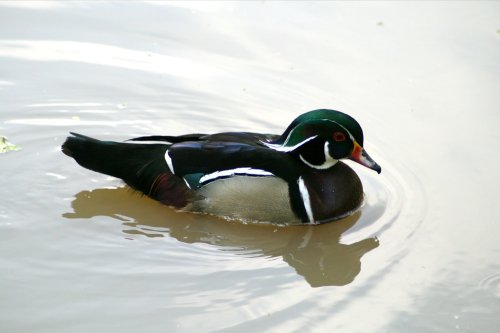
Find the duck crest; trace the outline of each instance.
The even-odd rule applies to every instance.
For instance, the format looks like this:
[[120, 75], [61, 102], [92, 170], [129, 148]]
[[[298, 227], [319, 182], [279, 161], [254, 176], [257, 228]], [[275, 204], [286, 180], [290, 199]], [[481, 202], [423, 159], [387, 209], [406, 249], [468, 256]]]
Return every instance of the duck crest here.
[[342, 126], [355, 138], [360, 145], [363, 145], [363, 132], [360, 125], [355, 119], [348, 115], [339, 111], [328, 109], [319, 109], [307, 112], [297, 117], [287, 128], [279, 138], [276, 143], [283, 144], [292, 132], [301, 125], [316, 121], [323, 122], [321, 121], [333, 122]]

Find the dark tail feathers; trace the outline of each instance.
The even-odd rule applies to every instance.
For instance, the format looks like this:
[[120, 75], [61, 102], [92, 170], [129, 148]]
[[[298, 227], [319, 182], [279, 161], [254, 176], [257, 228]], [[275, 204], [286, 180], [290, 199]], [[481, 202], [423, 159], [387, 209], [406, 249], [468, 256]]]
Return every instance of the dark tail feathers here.
[[72, 157], [79, 164], [88, 169], [122, 179], [130, 186], [148, 195], [151, 195], [152, 188], [160, 174], [170, 173], [164, 158], [168, 145], [164, 144], [157, 144], [125, 143], [109, 141], [102, 141], [79, 134], [71, 132], [72, 136], [68, 137], [62, 146], [62, 152], [68, 156]]

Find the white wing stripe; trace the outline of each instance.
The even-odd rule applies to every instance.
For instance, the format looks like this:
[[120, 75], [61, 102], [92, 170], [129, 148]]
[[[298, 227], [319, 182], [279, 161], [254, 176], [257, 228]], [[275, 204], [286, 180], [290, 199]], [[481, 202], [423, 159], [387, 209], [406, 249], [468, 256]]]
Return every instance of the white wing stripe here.
[[258, 169], [254, 169], [247, 167], [237, 168], [228, 170], [218, 171], [202, 176], [199, 181], [200, 183], [204, 183], [215, 179], [237, 175], [261, 176], [274, 176], [274, 174], [270, 172], [264, 170]]

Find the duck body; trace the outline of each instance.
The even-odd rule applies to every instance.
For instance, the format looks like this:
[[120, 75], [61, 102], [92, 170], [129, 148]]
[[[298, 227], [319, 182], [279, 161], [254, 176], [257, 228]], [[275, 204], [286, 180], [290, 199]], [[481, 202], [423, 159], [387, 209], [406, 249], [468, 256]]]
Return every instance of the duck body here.
[[62, 146], [63, 152], [85, 168], [122, 179], [131, 187], [162, 203], [180, 210], [218, 215], [226, 218], [284, 224], [316, 224], [335, 220], [349, 215], [358, 209], [363, 201], [363, 189], [360, 179], [351, 168], [339, 160], [343, 158], [350, 158], [379, 172], [380, 168], [366, 153], [362, 147], [363, 135], [356, 121], [347, 115], [338, 111], [322, 109], [308, 112], [298, 117], [281, 136], [277, 135], [245, 132], [229, 132], [214, 134], [192, 134], [177, 136], [150, 136], [135, 138], [124, 142], [102, 141], [73, 133]]

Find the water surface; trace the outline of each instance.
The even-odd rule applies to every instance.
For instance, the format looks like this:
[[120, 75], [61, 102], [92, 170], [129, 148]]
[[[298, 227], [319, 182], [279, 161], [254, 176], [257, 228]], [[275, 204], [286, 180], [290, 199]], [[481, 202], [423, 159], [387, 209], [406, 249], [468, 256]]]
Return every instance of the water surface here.
[[[500, 215], [497, 211], [500, 151], [499, 112], [500, 6], [493, 2], [390, 3], [268, 2], [242, 3], [87, 2], [0, 2], [0, 134], [23, 150], [0, 154], [0, 330], [7, 332], [159, 332], [331, 332], [406, 332], [441, 331], [496, 332], [500, 323]], [[381, 175], [352, 164], [362, 179], [367, 197], [362, 210], [349, 218], [322, 226], [290, 227], [245, 224], [202, 215], [178, 213], [124, 187], [121, 181], [85, 170], [59, 151], [69, 130], [115, 141], [141, 135], [242, 130], [280, 134], [299, 113], [318, 108], [335, 108], [353, 115], [363, 125], [367, 150], [384, 169]]]

